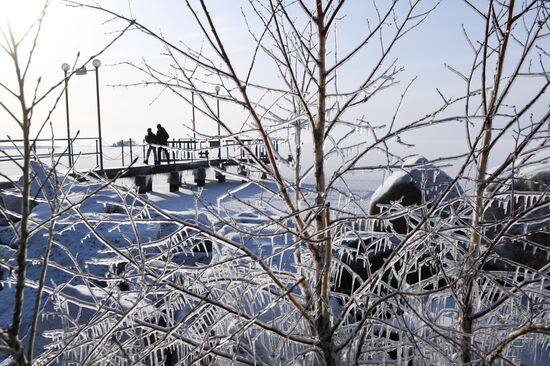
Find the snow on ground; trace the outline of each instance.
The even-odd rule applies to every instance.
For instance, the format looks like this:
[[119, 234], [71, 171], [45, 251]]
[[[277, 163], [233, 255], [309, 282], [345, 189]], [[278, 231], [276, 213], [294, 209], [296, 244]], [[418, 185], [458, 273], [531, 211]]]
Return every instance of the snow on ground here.
[[[267, 263], [295, 273], [292, 250], [285, 250], [291, 238], [269, 219], [283, 216], [281, 200], [268, 192], [278, 190], [273, 182], [264, 182], [265, 188], [235, 180], [221, 183], [211, 180], [202, 189], [193, 185], [191, 174], [183, 174], [184, 186], [179, 192], [170, 193], [166, 175], [160, 174], [154, 177], [154, 192], [136, 196], [126, 190], [133, 182], [129, 179], [120, 179], [120, 188], [104, 187], [101, 182], [81, 182], [55, 175], [48, 176], [40, 164], [32, 163], [37, 176], [32, 185], [32, 192], [38, 199], [32, 210], [29, 227], [33, 230], [28, 245], [28, 260], [27, 277], [29, 281], [25, 294], [22, 328], [28, 331], [31, 325], [37, 286], [43, 269], [42, 265], [47, 246], [52, 245], [39, 315], [35, 354], [39, 355], [48, 349], [49, 343], [63, 339], [59, 329], [68, 329], [67, 320], [76, 317], [78, 323], [84, 324], [94, 316], [98, 303], [108, 302], [123, 313], [139, 296], [134, 292], [120, 292], [120, 277], [115, 275], [119, 264], [127, 256], [139, 261], [140, 254], [136, 247], [150, 255], [155, 245], [164, 245], [163, 239], [173, 236], [186, 242], [185, 235], [190, 235], [179, 224], [169, 221], [174, 219], [217, 232], [228, 240], [246, 247], [252, 255], [269, 258]], [[7, 285], [0, 293], [0, 325], [7, 326], [11, 321], [15, 292], [13, 272]], [[17, 242], [10, 227], [0, 227], [0, 255], [14, 266]], [[243, 255], [238, 247], [215, 247], [213, 261], [232, 255]], [[190, 261], [187, 254], [173, 253], [171, 259], [180, 265], [199, 263], [204, 254]], [[251, 314], [267, 304], [268, 299], [252, 300]], [[141, 313], [150, 311], [150, 300], [139, 299], [138, 304]], [[242, 233], [247, 231], [263, 233], [267, 239], [260, 241]], [[230, 219], [230, 225], [220, 224], [219, 216]], [[152, 259], [149, 263], [151, 268], [163, 266]], [[56, 216], [55, 224], [49, 225], [52, 213]], [[49, 229], [53, 232], [53, 241], [49, 242]], [[48, 182], [40, 189], [43, 182]]]
[[[52, 215], [52, 210], [60, 213], [52, 229], [55, 234], [51, 246], [50, 263], [44, 284], [49, 296], [43, 296], [39, 333], [36, 345], [36, 352], [41, 352], [49, 340], [39, 335], [44, 331], [61, 327], [55, 314], [60, 311], [59, 304], [54, 303], [56, 294], [61, 293], [68, 297], [74, 297], [81, 303], [86, 303], [92, 292], [101, 291], [99, 287], [94, 291], [88, 283], [101, 281], [108, 271], [108, 266], [93, 264], [97, 261], [116, 258], [112, 252], [105, 251], [105, 246], [92, 232], [92, 228], [106, 241], [119, 248], [125, 248], [135, 242], [135, 234], [129, 225], [124, 225], [128, 215], [117, 213], [107, 213], [115, 207], [123, 207], [126, 200], [128, 204], [132, 204], [133, 197], [119, 195], [114, 189], [98, 189], [102, 186], [96, 183], [86, 184], [78, 184], [71, 182], [66, 200], [54, 200], [41, 202], [33, 208], [29, 226], [33, 232], [28, 244], [28, 259], [30, 264], [27, 268], [27, 277], [30, 282], [26, 288], [23, 315], [23, 329], [29, 329], [34, 308], [34, 299], [36, 295], [36, 285], [42, 270], [42, 263], [48, 243], [48, 225], [44, 225]], [[11, 320], [15, 290], [13, 286], [8, 285], [0, 294], [3, 299], [0, 303], [0, 324], [4, 326], [10, 324]], [[142, 240], [147, 241], [157, 238], [158, 224], [139, 223], [139, 234]], [[3, 229], [3, 242], [15, 248], [18, 244], [13, 235], [9, 241], [9, 229]], [[8, 253], [9, 263], [14, 264], [15, 250]], [[136, 202], [132, 210], [141, 210], [143, 205]], [[81, 202], [76, 207], [71, 204]], [[86, 316], [91, 316], [94, 312], [89, 312]], [[108, 222], [101, 222], [108, 217]], [[102, 291], [105, 297], [108, 292]], [[89, 220], [87, 224], [82, 218]], [[86, 318], [85, 312], [82, 321]]]
[[[28, 245], [28, 286], [25, 291], [25, 307], [23, 313], [23, 329], [30, 329], [37, 284], [40, 277], [46, 248], [51, 245], [48, 269], [44, 283], [45, 289], [41, 304], [35, 355], [62, 354], [69, 359], [81, 361], [83, 352], [75, 346], [84, 347], [89, 355], [95, 352], [94, 343], [117, 321], [159, 320], [160, 314], [170, 314], [171, 321], [179, 322], [186, 318], [193, 303], [181, 296], [182, 290], [211, 291], [222, 304], [238, 309], [242, 315], [256, 317], [263, 322], [276, 324], [285, 329], [299, 328], [304, 325], [295, 321], [294, 309], [286, 303], [273, 300], [277, 293], [256, 261], [250, 259], [256, 257], [276, 272], [287, 289], [295, 285], [297, 270], [294, 260], [293, 223], [285, 215], [281, 198], [271, 193], [279, 191], [273, 182], [265, 181], [258, 185], [233, 180], [223, 184], [209, 179], [204, 189], [193, 186], [191, 174], [184, 174], [184, 185], [179, 192], [169, 192], [166, 174], [154, 176], [153, 192], [137, 196], [127, 190], [133, 181], [129, 179], [118, 181], [119, 188], [105, 187], [99, 182], [76, 182], [71, 179], [53, 180], [39, 203], [33, 208], [30, 227], [34, 230]], [[243, 358], [252, 353], [274, 364], [300, 353], [300, 347], [284, 349], [285, 355], [275, 352], [285, 341], [253, 327], [248, 329], [240, 317], [228, 314], [219, 322], [217, 330], [225, 335], [238, 334]], [[370, 195], [369, 191], [358, 191], [351, 194], [335, 193], [328, 198], [332, 206], [350, 211], [366, 212]], [[10, 325], [15, 291], [13, 282], [0, 291], [0, 326]], [[17, 244], [10, 227], [0, 227], [0, 256], [13, 265]], [[434, 313], [443, 308], [454, 314], [456, 304], [448, 297], [418, 299], [418, 306]], [[203, 323], [194, 324], [185, 331], [191, 341], [202, 338], [210, 325], [211, 309], [205, 308]], [[438, 320], [441, 326], [453, 328], [454, 315], [442, 315]], [[197, 249], [199, 244], [212, 244], [212, 254]], [[97, 320], [97, 315], [107, 307], [112, 316]], [[145, 296], [150, 286], [160, 286], [155, 296]], [[214, 279], [222, 287], [212, 289], [205, 284]], [[228, 348], [220, 347], [222, 351], [236, 346], [229, 337], [225, 340]], [[415, 329], [414, 319], [407, 319], [407, 327]], [[57, 216], [55, 225], [49, 225], [53, 211]], [[180, 284], [178, 292], [165, 283]], [[64, 196], [55, 193], [56, 187], [63, 187]], [[48, 230], [52, 230], [54, 240], [49, 242]], [[142, 276], [135, 268], [148, 272], [148, 276]], [[93, 320], [97, 326], [81, 327]], [[398, 173], [395, 179], [410, 179]], [[200, 233], [202, 227], [213, 234]], [[267, 285], [272, 293], [263, 291]], [[432, 176], [434, 184], [439, 177]]]

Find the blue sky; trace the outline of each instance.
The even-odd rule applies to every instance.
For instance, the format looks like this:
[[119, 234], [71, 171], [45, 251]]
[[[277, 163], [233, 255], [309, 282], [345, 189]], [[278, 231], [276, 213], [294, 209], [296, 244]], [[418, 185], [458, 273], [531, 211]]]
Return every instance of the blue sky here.
[[[457, 96], [464, 93], [464, 83], [444, 67], [445, 62], [459, 69], [467, 68], [471, 55], [461, 28], [462, 23], [470, 31], [480, 31], [480, 19], [460, 0], [443, 0], [437, 10], [418, 28], [406, 36], [394, 50], [392, 57], [405, 67], [398, 87], [381, 95], [365, 109], [356, 113], [382, 122], [395, 107], [400, 94], [411, 79], [418, 77], [402, 108], [402, 122], [408, 121], [428, 113], [440, 104], [441, 100], [435, 89], [439, 88], [446, 96]], [[159, 96], [159, 89], [138, 87], [113, 87], [109, 85], [129, 84], [142, 81], [144, 77], [130, 68], [118, 64], [129, 60], [139, 64], [143, 58], [154, 65], [166, 65], [166, 60], [160, 55], [163, 47], [157, 42], [134, 30], [126, 35], [100, 57], [103, 65], [100, 69], [103, 133], [106, 143], [126, 138], [142, 139], [147, 127], [161, 123], [166, 126], [172, 137], [183, 137], [187, 133], [182, 124], [190, 124], [192, 107], [167, 92]], [[62, 81], [61, 63], [67, 62], [72, 65], [80, 51], [79, 61], [87, 59], [97, 52], [116, 35], [112, 32], [121, 29], [121, 22], [109, 22], [109, 17], [97, 11], [67, 7], [57, 0], [53, 0], [50, 6], [30, 73], [31, 81], [28, 91], [32, 91], [37, 77], [41, 75], [43, 86]], [[112, 0], [101, 2], [104, 6], [123, 12], [164, 35], [168, 39], [197, 48], [204, 44], [204, 39], [183, 1]], [[213, 0], [207, 2], [221, 35], [237, 64], [246, 65], [251, 51], [240, 7], [248, 2], [240, 0]], [[84, 76], [75, 76], [70, 82], [70, 111], [72, 132], [80, 131], [80, 137], [97, 136], [97, 124], [94, 74], [90, 73]], [[365, 0], [350, 0], [344, 8], [345, 17], [338, 22], [339, 50], [342, 54], [354, 46], [366, 29], [366, 19], [372, 9], [372, 2]], [[437, 155], [440, 150], [450, 154], [462, 152], [465, 147], [463, 126], [457, 125], [411, 135], [420, 146], [418, 153]], [[8, 20], [18, 35], [34, 19], [43, 2], [39, 0], [0, 0], [0, 26], [5, 29]], [[353, 84], [369, 60], [369, 54], [361, 54], [352, 61], [347, 73], [340, 76], [340, 85]], [[62, 99], [51, 119], [55, 136], [65, 137], [65, 105]], [[221, 103], [221, 116], [236, 129], [243, 119], [239, 110]], [[3, 53], [0, 57], [0, 80], [11, 86], [13, 71], [8, 60]], [[0, 114], [3, 135], [17, 136], [17, 129], [4, 113]], [[197, 123], [201, 131], [208, 133], [215, 131], [215, 125], [198, 115]], [[260, 64], [257, 74], [268, 80], [273, 71]], [[5, 93], [0, 95], [3, 101], [7, 100]], [[434, 4], [434, 0], [428, 0], [427, 5]], [[485, 1], [477, 1], [481, 6]]]
[[[157, 121], [165, 121], [169, 125], [189, 117], [190, 107], [174, 105], [169, 95], [164, 99], [171, 100], [169, 107], [162, 101], [149, 105], [157, 93], [152, 90], [107, 87], [107, 85], [142, 81], [141, 75], [124, 67], [110, 65], [129, 60], [139, 62], [142, 57], [153, 63], [163, 61], [159, 54], [163, 50], [158, 43], [134, 32], [118, 42], [100, 58], [104, 66], [100, 69], [102, 105], [102, 114], [107, 125], [104, 133], [107, 138], [114, 139], [123, 134], [142, 136], [141, 129]], [[31, 71], [33, 76], [42, 75], [43, 84], [59, 81], [63, 75], [60, 66], [63, 62], [74, 63], [77, 52], [81, 53], [80, 60], [86, 59], [102, 48], [115, 35], [107, 33], [120, 28], [112, 23], [103, 24], [109, 17], [91, 10], [69, 8], [56, 1], [51, 2]], [[409, 70], [409, 74], [423, 74], [419, 84], [427, 88], [435, 79], [445, 60], [452, 61], [461, 55], [456, 47], [446, 42], [446, 33], [452, 32], [456, 38], [458, 25], [457, 10], [469, 14], [461, 3], [454, 1], [445, 1], [434, 16], [418, 31], [408, 37], [396, 53]], [[118, 0], [103, 3], [107, 6], [130, 14], [128, 3], [131, 3], [131, 14], [154, 30], [159, 30], [168, 38], [191, 45], [201, 46], [203, 38], [182, 1], [137, 1]], [[70, 85], [70, 97], [71, 117], [75, 129], [81, 129], [81, 133], [87, 135], [93, 134], [95, 118], [95, 88], [93, 74], [72, 78]], [[222, 29], [221, 35], [228, 44], [232, 54], [237, 59], [246, 53], [242, 48], [242, 39], [247, 37], [240, 9], [241, 1], [230, 1], [215, 0], [208, 2], [217, 25]], [[43, 2], [39, 0], [0, 0], [2, 23], [4, 30], [7, 18], [18, 35], [34, 19]], [[343, 51], [353, 45], [351, 39], [361, 34], [365, 26], [362, 1], [350, 1], [350, 6], [346, 9], [347, 17], [339, 29], [341, 41], [338, 47]], [[2, 80], [9, 80], [13, 69], [7, 64], [8, 60], [2, 54], [0, 74]], [[54, 128], [64, 123], [64, 104], [59, 113], [54, 114]], [[15, 133], [15, 125], [7, 130]]]

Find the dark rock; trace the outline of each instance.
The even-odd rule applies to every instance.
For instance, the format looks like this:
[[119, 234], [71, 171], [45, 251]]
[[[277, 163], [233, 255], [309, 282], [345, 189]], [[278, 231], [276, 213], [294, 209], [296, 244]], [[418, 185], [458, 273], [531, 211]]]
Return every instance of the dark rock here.
[[[373, 194], [370, 201], [369, 210], [369, 215], [379, 215], [395, 202], [400, 202], [401, 206], [408, 207], [416, 205], [429, 204], [445, 191], [452, 182], [451, 177], [439, 169], [428, 163], [428, 160], [419, 156], [415, 156], [406, 160], [400, 170], [393, 172]], [[395, 232], [401, 234], [407, 234], [411, 228], [406, 219], [409, 213], [403, 212], [393, 216], [398, 216], [388, 221]], [[381, 220], [377, 220], [374, 225], [374, 230], [391, 232], [389, 225], [382, 225]], [[447, 200], [461, 194], [461, 190], [458, 186], [454, 186], [449, 192], [445, 199]]]
[[[369, 208], [369, 215], [379, 215], [383, 210], [382, 205], [389, 205], [393, 202], [401, 201], [400, 202], [402, 206], [409, 206], [420, 205], [422, 202], [422, 193], [413, 182], [402, 182], [392, 185], [390, 189], [376, 197], [376, 200], [372, 201]], [[392, 227], [396, 233], [402, 234], [406, 234], [410, 228], [404, 216], [403, 216], [392, 219], [389, 223], [389, 225], [385, 225], [378, 219], [374, 224], [374, 230], [391, 232]]]
[[[344, 254], [340, 259], [347, 268], [343, 268], [337, 290], [344, 293], [351, 294], [357, 289], [358, 283], [353, 278], [352, 271], [363, 280], [367, 279], [369, 275], [379, 270], [393, 253], [395, 248], [416, 224], [408, 211], [401, 209], [405, 207], [413, 208], [424, 204], [428, 206], [444, 192], [452, 183], [452, 179], [444, 172], [429, 164], [425, 157], [415, 156], [405, 160], [401, 169], [391, 174], [372, 196], [369, 208], [369, 215], [378, 216], [371, 228], [373, 232], [368, 233], [369, 239], [363, 238], [359, 244], [357, 240], [342, 244], [350, 248], [356, 248], [355, 251], [344, 250]], [[425, 251], [423, 255], [418, 255], [417, 262], [402, 279], [410, 284], [416, 284], [423, 280], [423, 289], [428, 290], [445, 285], [444, 280], [437, 283], [430, 281], [439, 271], [437, 263], [432, 257], [429, 251]], [[389, 269], [380, 274], [388, 287], [396, 288], [401, 285], [392, 273], [398, 273], [403, 271], [404, 262], [398, 261]], [[461, 194], [461, 189], [456, 186], [449, 190], [445, 200], [449, 200]], [[378, 240], [385, 240], [388, 245], [375, 245]], [[446, 210], [439, 210], [439, 215], [446, 215]], [[399, 205], [392, 207], [397, 201]], [[383, 219], [390, 216], [392, 219]]]
[[[353, 250], [345, 249], [340, 256], [340, 260], [344, 265], [333, 289], [338, 292], [350, 295], [358, 289], [363, 281], [367, 280], [370, 276], [380, 270], [393, 253], [396, 247], [402, 239], [402, 237], [385, 234], [391, 236], [385, 238], [379, 234], [374, 233], [371, 237], [359, 240], [344, 242], [342, 245], [348, 248], [354, 248]], [[402, 279], [408, 284], [417, 284], [423, 280], [423, 290], [432, 290], [446, 285], [446, 281], [442, 278], [436, 282], [430, 281], [440, 272], [436, 263], [429, 254], [419, 256], [415, 267], [406, 274]], [[395, 273], [402, 273], [404, 263], [398, 261], [390, 268], [388, 268], [382, 273], [375, 274], [386, 284], [384, 289], [380, 292], [387, 292], [387, 287], [395, 289], [400, 287], [401, 283], [395, 276]], [[382, 243], [384, 241], [385, 245], [376, 245], [377, 242]], [[359, 277], [354, 279], [354, 275]]]
[[[498, 191], [493, 191], [494, 199], [488, 203], [483, 215], [483, 222], [486, 228], [486, 235], [490, 240], [485, 242], [485, 246], [492, 245], [491, 240], [500, 236], [494, 250], [495, 254], [490, 265], [496, 269], [513, 270], [516, 264], [536, 270], [548, 264], [550, 257], [550, 196], [547, 192], [543, 197], [543, 193], [550, 185], [550, 164], [543, 164], [520, 170], [511, 184], [502, 185]], [[500, 234], [504, 227], [519, 214], [523, 217], [507, 229], [504, 236]], [[540, 207], [532, 209], [537, 202]], [[527, 210], [531, 210], [525, 215], [521, 214]]]
[[[377, 239], [373, 237], [362, 240], [355, 240], [342, 243], [342, 245], [348, 248], [354, 248], [350, 250], [346, 248], [340, 256], [340, 260], [344, 265], [341, 269], [341, 273], [338, 274], [338, 278], [333, 289], [338, 292], [350, 295], [356, 291], [361, 286], [362, 282], [368, 279], [371, 274], [379, 270], [392, 253], [392, 249], [380, 250], [369, 250]], [[388, 274], [383, 274], [385, 281], [388, 281]], [[393, 282], [394, 288], [398, 283]]]
[[[373, 335], [378, 338], [387, 342], [390, 347], [394, 346], [397, 348], [392, 348], [388, 351], [385, 351], [391, 360], [398, 360], [398, 349], [402, 347], [401, 343], [403, 338], [405, 338], [403, 335], [395, 331], [384, 328], [380, 329], [376, 328], [373, 331]], [[404, 358], [400, 360], [402, 365], [413, 366], [413, 355], [411, 349], [405, 349], [406, 353]]]
[[122, 206], [117, 204], [107, 204], [105, 208], [105, 213], [112, 214], [123, 214], [127, 213], [126, 209]]
[[199, 239], [195, 241], [196, 243], [192, 248], [193, 253], [211, 253], [212, 251], [212, 241], [208, 239]]

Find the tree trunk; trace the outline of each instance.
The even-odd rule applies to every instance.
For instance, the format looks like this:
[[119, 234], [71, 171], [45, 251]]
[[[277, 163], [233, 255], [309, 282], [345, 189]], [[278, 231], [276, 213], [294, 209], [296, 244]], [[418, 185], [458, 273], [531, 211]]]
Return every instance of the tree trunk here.
[[21, 73], [18, 58], [17, 45], [12, 35], [12, 43], [14, 46], [12, 57], [15, 66], [18, 83], [19, 93], [18, 97], [22, 114], [22, 121], [20, 126], [23, 133], [23, 172], [22, 170], [23, 181], [21, 203], [21, 216], [17, 260], [14, 313], [13, 314], [12, 322], [9, 332], [10, 341], [15, 352], [14, 359], [18, 365], [27, 365], [23, 343], [19, 337], [21, 329], [22, 318], [24, 299], [28, 234], [28, 221], [30, 213], [30, 128], [29, 111], [25, 102], [24, 81], [24, 77]]
[[[515, 0], [510, 0], [508, 6], [508, 16], [506, 26], [506, 32], [501, 40], [498, 52], [498, 60], [493, 81], [493, 86], [490, 99], [488, 103], [485, 95], [486, 91], [485, 78], [485, 62], [483, 66], [482, 105], [485, 116], [482, 132], [482, 143], [480, 156], [476, 171], [476, 182], [474, 196], [474, 202], [472, 222], [472, 232], [470, 238], [465, 266], [466, 270], [465, 276], [462, 281], [462, 301], [460, 329], [462, 336], [461, 342], [462, 346], [462, 353], [461, 360], [464, 365], [472, 363], [472, 335], [473, 331], [472, 306], [473, 302], [472, 295], [475, 289], [475, 281], [473, 276], [475, 272], [473, 267], [476, 260], [479, 256], [479, 249], [481, 237], [480, 233], [482, 229], [482, 217], [485, 206], [485, 200], [484, 195], [487, 184], [487, 167], [492, 139], [493, 117], [497, 112], [500, 81], [502, 75], [508, 42], [512, 26]], [[485, 34], [485, 55], [488, 47], [489, 27], [492, 10], [492, 0], [489, 4]]]
[[315, 265], [316, 273], [315, 284], [316, 302], [315, 306], [316, 328], [320, 342], [320, 347], [322, 352], [323, 362], [327, 366], [336, 364], [333, 353], [332, 340], [330, 329], [329, 296], [329, 280], [332, 248], [327, 230], [329, 213], [326, 203], [326, 187], [324, 165], [324, 136], [326, 117], [326, 41], [327, 31], [325, 27], [323, 4], [322, 0], [316, 0], [316, 23], [318, 35], [317, 76], [318, 87], [317, 96], [317, 116], [315, 125], [313, 129], [314, 159], [316, 198], [317, 214], [315, 218], [317, 235], [316, 249], [318, 254]]

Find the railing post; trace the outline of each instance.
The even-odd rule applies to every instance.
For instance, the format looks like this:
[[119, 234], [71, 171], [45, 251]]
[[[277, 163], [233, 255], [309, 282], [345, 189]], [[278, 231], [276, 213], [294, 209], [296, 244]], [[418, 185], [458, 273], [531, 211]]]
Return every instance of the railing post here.
[[129, 145], [130, 151], [130, 163], [133, 162], [133, 145], [131, 137], [129, 140], [130, 146]]
[[[175, 165], [176, 155], [176, 154], [174, 150], [170, 151], [169, 154], [170, 154], [171, 151], [172, 156], [172, 161]], [[175, 145], [176, 140], [174, 138], [172, 141], [172, 146], [170, 147], [174, 148], [176, 147], [176, 143]]]
[[96, 85], [97, 112], [99, 140], [100, 162], [100, 168], [103, 173], [104, 167], [103, 160], [102, 137], [101, 117], [100, 106], [99, 82], [99, 67], [102, 63], [96, 58], [93, 62], [93, 66], [95, 67]]
[[98, 145], [99, 141], [97, 140], [95, 140], [95, 144], [96, 152], [95, 150], [96, 162], [96, 166], [99, 166], [99, 149]]
[[69, 111], [69, 106], [68, 83], [68, 71], [70, 67], [68, 64], [63, 64], [62, 67], [65, 77], [64, 84], [65, 82], [65, 99], [66, 113], [67, 135], [68, 157], [69, 168], [72, 168], [73, 163], [72, 154], [72, 145], [70, 128]]
[[121, 140], [121, 152], [122, 164], [123, 168], [125, 166], [124, 155], [124, 140]]

